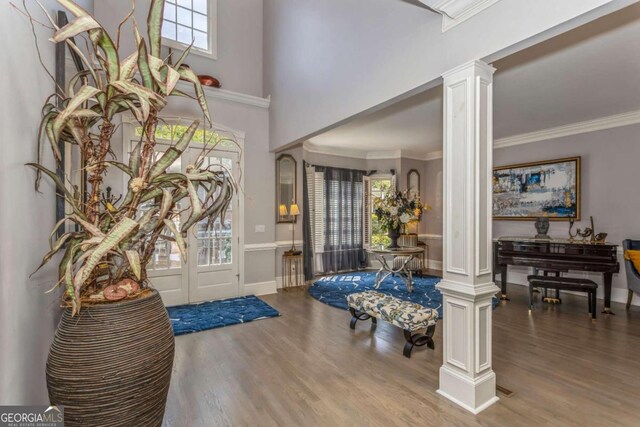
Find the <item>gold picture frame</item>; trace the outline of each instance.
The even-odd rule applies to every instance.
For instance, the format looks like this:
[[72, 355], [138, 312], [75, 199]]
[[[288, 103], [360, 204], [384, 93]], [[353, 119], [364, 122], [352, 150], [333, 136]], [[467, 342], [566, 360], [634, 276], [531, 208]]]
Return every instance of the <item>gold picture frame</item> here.
[[[494, 220], [531, 221], [539, 217], [548, 217], [550, 221], [579, 221], [581, 213], [581, 156], [556, 159], [494, 167], [492, 181], [493, 194], [492, 199], [492, 211]], [[535, 204], [543, 204], [544, 201], [530, 202], [531, 206], [524, 208], [514, 207], [514, 201], [510, 198], [519, 198], [521, 194], [528, 192], [527, 188], [523, 191], [524, 186], [535, 186], [538, 194], [545, 184], [541, 182], [556, 173], [556, 168], [562, 175], [558, 178], [572, 180], [564, 184], [567, 188], [564, 196], [567, 202], [564, 207], [560, 206], [550, 207], [554, 212], [545, 211]], [[540, 167], [549, 166], [546, 170]], [[523, 175], [527, 177], [523, 183]], [[519, 181], [513, 179], [519, 176]], [[554, 195], [550, 192], [549, 196]]]

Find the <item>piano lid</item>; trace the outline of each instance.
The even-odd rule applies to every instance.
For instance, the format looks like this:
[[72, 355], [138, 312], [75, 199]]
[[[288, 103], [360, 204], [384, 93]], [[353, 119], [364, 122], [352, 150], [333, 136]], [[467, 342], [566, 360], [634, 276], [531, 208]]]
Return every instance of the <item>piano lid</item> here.
[[608, 242], [604, 242], [602, 243], [586, 241], [584, 242], [580, 239], [578, 239], [571, 241], [569, 239], [565, 238], [552, 237], [548, 239], [538, 239], [534, 237], [528, 236], [504, 236], [497, 239], [499, 241], [509, 242], [532, 243], [549, 243], [566, 244], [585, 245], [602, 246], [606, 245], [611, 246], [617, 246], [619, 245]]

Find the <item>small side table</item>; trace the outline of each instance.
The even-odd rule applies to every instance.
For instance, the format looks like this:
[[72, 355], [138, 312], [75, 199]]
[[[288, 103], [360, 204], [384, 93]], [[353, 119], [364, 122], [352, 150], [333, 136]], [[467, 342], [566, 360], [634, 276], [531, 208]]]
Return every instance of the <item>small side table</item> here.
[[302, 254], [288, 254], [284, 253], [282, 259], [282, 271], [283, 289], [286, 290], [289, 288], [301, 286], [304, 282], [301, 277], [303, 266], [302, 262], [303, 258]]

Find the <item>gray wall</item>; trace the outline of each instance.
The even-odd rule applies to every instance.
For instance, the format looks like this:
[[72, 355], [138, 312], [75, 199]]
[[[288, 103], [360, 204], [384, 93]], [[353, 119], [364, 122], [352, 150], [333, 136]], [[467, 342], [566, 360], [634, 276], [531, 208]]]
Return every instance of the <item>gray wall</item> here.
[[[443, 33], [440, 16], [416, 5], [413, 1], [387, 0], [327, 0], [313, 2], [294, 0], [266, 0], [264, 4], [265, 60], [264, 88], [266, 93], [274, 94], [270, 120], [271, 144], [272, 149], [306, 138], [310, 135], [425, 84], [438, 80], [442, 73], [468, 61], [493, 55], [555, 26], [558, 32], [578, 24], [561, 25], [567, 21], [607, 3], [621, 7], [634, 1], [584, 0], [541, 0], [537, 1], [503, 0], [457, 27]], [[494, 60], [508, 53], [502, 52]]]
[[[186, 61], [197, 74], [208, 74], [220, 79], [223, 89], [262, 97], [263, 67], [263, 0], [219, 0], [217, 17], [218, 59], [216, 60], [194, 54]], [[100, 0], [95, 2], [95, 13], [97, 18], [109, 31], [115, 30], [123, 17], [129, 12], [131, 2], [127, 0]], [[137, 0], [135, 17], [142, 32], [146, 32], [146, 14], [150, 0]], [[135, 45], [128, 36], [125, 43], [121, 43], [121, 53], [127, 55], [133, 51]], [[132, 34], [128, 24], [123, 27], [123, 33], [127, 35]], [[168, 49], [163, 48], [163, 57], [168, 54]], [[176, 55], [181, 54], [174, 49]]]
[[[35, 193], [33, 185], [35, 174], [23, 164], [36, 161], [36, 138], [42, 104], [45, 98], [54, 92], [54, 85], [39, 64], [28, 20], [10, 6], [8, 1], [0, 4], [0, 49], [7, 58], [0, 67], [0, 92], [4, 101], [0, 105], [2, 153], [0, 157], [0, 268], [0, 381], [0, 404], [46, 404], [48, 400], [45, 383], [45, 362], [59, 316], [59, 294], [43, 294], [55, 283], [57, 272], [55, 260], [39, 273], [29, 278], [48, 249], [47, 238], [55, 222], [53, 186], [45, 178], [40, 194]], [[43, 62], [50, 70], [54, 70], [54, 45], [47, 41], [52, 33], [36, 24], [35, 29], [39, 39]], [[27, 2], [29, 9], [38, 20], [47, 21], [34, 2]], [[60, 8], [54, 0], [43, 0], [44, 7], [51, 12]], [[91, 11], [93, 2], [85, 0], [77, 2]], [[47, 155], [47, 164], [52, 165], [52, 159]]]
[[[498, 166], [558, 158], [578, 156], [582, 156], [581, 183], [581, 212], [582, 220], [575, 226], [583, 228], [589, 224], [589, 215], [594, 217], [596, 232], [608, 232], [608, 241], [620, 245], [625, 238], [640, 239], [640, 222], [637, 217], [640, 206], [638, 199], [637, 173], [640, 156], [640, 124], [611, 129], [494, 150], [494, 165]], [[427, 223], [427, 233], [442, 235], [442, 159], [427, 162], [427, 179], [434, 182], [428, 185], [427, 200], [433, 204], [434, 208]], [[508, 236], [531, 236], [535, 231], [532, 221], [493, 221], [493, 237]], [[549, 235], [567, 238], [568, 222], [551, 222]], [[621, 290], [625, 286], [624, 271], [614, 279], [614, 298], [616, 298], [616, 288]], [[442, 249], [432, 252], [432, 258], [442, 260]], [[618, 300], [622, 299], [624, 292], [618, 292]]]

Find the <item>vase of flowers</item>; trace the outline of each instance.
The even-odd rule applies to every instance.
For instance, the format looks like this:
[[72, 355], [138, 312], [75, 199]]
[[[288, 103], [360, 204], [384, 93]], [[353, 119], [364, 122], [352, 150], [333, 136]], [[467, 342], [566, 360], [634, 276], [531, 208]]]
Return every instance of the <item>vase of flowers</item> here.
[[387, 232], [391, 242], [388, 248], [398, 248], [398, 239], [401, 235], [401, 231], [406, 231], [407, 224], [420, 220], [425, 209], [427, 210], [431, 208], [420, 201], [419, 196], [411, 194], [407, 191], [403, 192], [399, 191], [391, 190], [381, 196], [374, 199], [374, 213], [381, 225]]

